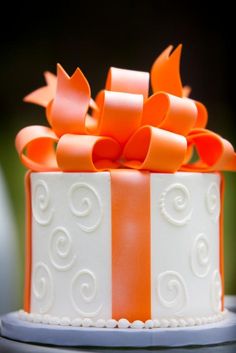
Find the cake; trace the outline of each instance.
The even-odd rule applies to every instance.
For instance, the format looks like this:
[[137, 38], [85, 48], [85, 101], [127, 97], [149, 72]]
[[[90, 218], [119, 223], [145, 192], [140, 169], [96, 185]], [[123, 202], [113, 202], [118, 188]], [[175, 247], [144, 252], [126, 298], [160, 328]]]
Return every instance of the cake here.
[[[171, 45], [155, 60], [150, 73], [113, 68], [109, 70], [105, 87], [97, 96], [95, 101], [91, 98], [89, 85], [84, 75], [78, 68], [71, 77], [58, 64], [57, 75], [45, 72], [47, 85], [28, 95], [24, 100], [45, 107], [49, 126], [31, 126], [23, 128], [16, 137], [16, 147], [22, 162], [29, 170], [25, 178], [27, 223], [24, 307], [19, 313], [19, 319], [44, 324], [109, 328], [153, 328], [201, 325], [224, 319], [223, 212], [223, 200], [224, 186], [222, 171], [236, 170], [236, 155], [231, 144], [219, 135], [207, 129], [207, 110], [202, 103], [189, 98], [190, 88], [182, 85], [179, 71], [181, 51], [181, 45], [173, 51]], [[149, 97], [149, 76], [153, 92]], [[193, 159], [195, 150], [199, 160]]]

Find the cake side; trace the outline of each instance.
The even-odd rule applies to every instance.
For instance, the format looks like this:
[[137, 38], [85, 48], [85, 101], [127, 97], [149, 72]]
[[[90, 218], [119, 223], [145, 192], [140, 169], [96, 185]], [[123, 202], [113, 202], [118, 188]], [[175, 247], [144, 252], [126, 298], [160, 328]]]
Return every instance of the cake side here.
[[220, 312], [222, 306], [221, 299], [222, 292], [220, 268], [220, 214], [221, 210], [220, 181], [220, 176], [216, 174], [186, 173], [177, 173], [175, 174], [151, 174], [152, 233], [152, 275], [155, 280], [155, 286], [152, 287], [153, 317], [200, 317], [212, 315]]
[[[186, 173], [164, 174], [140, 172], [128, 173], [131, 184], [135, 174], [139, 175], [149, 175], [150, 231], [142, 235], [149, 245], [149, 251], [142, 252], [141, 243], [131, 222], [122, 238], [128, 240], [119, 248], [121, 261], [119, 264], [119, 254], [114, 247], [114, 232], [112, 228], [115, 203], [112, 176], [109, 172], [93, 173], [31, 173], [32, 233], [32, 258], [30, 314], [21, 313], [22, 318], [43, 322], [72, 325], [103, 326], [144, 326], [144, 322], [149, 326], [175, 326], [201, 324], [218, 320], [223, 317], [221, 276], [220, 271], [220, 175], [212, 173]], [[150, 279], [150, 286], [143, 286], [142, 281], [130, 284], [114, 277], [114, 266], [116, 266], [125, 280], [126, 273]], [[127, 305], [132, 302], [131, 316], [127, 306], [127, 317], [124, 313], [124, 308], [120, 306], [121, 317], [117, 316], [118, 302], [114, 303], [114, 288], [117, 292], [116, 296], [123, 296]], [[137, 207], [144, 213], [148, 211], [146, 207], [138, 202], [131, 204], [131, 208], [126, 218], [129, 220]], [[136, 294], [141, 291], [145, 294], [143, 301], [147, 303], [140, 315], [140, 300]], [[124, 232], [124, 215], [120, 222], [120, 231]], [[140, 250], [139, 256], [135, 257], [133, 241], [137, 241], [135, 253]], [[130, 267], [129, 252], [133, 262]], [[114, 250], [118, 260], [114, 262]], [[124, 265], [124, 250], [126, 254], [126, 262]], [[142, 190], [137, 187], [137, 196]], [[141, 266], [150, 262], [150, 266]], [[114, 307], [117, 311], [114, 318]]]

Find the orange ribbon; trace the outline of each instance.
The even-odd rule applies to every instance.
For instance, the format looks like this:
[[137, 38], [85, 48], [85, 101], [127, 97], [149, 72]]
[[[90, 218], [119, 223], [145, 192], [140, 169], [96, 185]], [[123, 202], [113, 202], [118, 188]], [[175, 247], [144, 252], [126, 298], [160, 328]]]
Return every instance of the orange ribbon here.
[[[89, 84], [81, 71], [78, 68], [70, 78], [61, 66], [57, 65], [57, 77], [48, 72], [44, 74], [48, 85], [41, 88], [25, 97], [25, 101], [35, 103], [45, 107], [48, 121], [51, 127], [35, 126], [26, 127], [19, 132], [16, 138], [16, 147], [23, 164], [32, 171], [100, 171], [123, 167], [156, 172], [195, 171], [203, 172], [225, 170], [236, 170], [236, 154], [231, 144], [216, 133], [205, 129], [207, 122], [207, 111], [203, 104], [188, 98], [191, 88], [182, 86], [179, 70], [181, 51], [181, 44], [171, 53], [173, 46], [168, 47], [156, 60], [151, 70], [151, 82], [154, 93], [148, 98], [149, 84], [149, 73], [111, 68], [108, 74], [105, 89], [98, 94], [94, 102], [91, 97]], [[196, 162], [192, 162], [191, 158], [194, 147], [198, 153], [200, 159]]]

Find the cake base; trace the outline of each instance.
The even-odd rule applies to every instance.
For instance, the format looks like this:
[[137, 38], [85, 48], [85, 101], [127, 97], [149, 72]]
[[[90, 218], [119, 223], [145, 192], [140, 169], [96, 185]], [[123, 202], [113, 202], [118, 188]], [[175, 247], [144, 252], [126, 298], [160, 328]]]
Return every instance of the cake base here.
[[122, 347], [158, 347], [156, 346], [170, 347], [219, 344], [236, 341], [236, 313], [229, 311], [223, 321], [213, 324], [181, 328], [136, 329], [121, 329], [117, 328], [113, 329], [74, 327], [69, 326], [65, 327], [26, 322], [19, 319], [17, 312], [9, 313], [1, 318], [1, 335], [7, 338], [23, 342], [36, 343], [48, 345], [73, 347], [74, 346], [83, 346]]

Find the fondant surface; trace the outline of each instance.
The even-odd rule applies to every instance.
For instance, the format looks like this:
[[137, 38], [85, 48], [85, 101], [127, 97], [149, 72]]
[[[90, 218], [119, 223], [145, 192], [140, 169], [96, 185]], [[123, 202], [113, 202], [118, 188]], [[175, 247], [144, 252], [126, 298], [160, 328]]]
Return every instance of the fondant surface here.
[[[45, 322], [68, 325], [85, 322], [87, 326], [97, 326], [104, 327], [109, 320], [114, 319], [113, 314], [112, 292], [115, 279], [112, 275], [112, 201], [111, 174], [107, 172], [97, 173], [72, 173], [53, 172], [49, 173], [31, 173], [32, 236], [31, 314], [43, 316]], [[166, 320], [166, 326], [181, 326], [181, 319], [189, 324], [204, 323], [204, 317], [211, 317], [211, 321], [216, 321], [221, 311], [222, 288], [220, 270], [219, 227], [220, 205], [220, 178], [218, 174], [186, 173], [182, 172], [172, 174], [158, 174], [150, 173], [150, 234], [142, 234], [150, 243], [150, 268], [148, 273], [150, 277], [150, 291], [147, 287], [147, 298], [143, 298], [150, 302], [151, 311], [150, 320]], [[145, 324], [146, 319], [144, 315], [131, 321], [140, 320]], [[139, 290], [140, 282], [136, 289], [132, 288], [132, 294]], [[124, 229], [121, 224], [121, 231], [129, 233], [129, 229]], [[116, 320], [127, 318], [123, 315]], [[129, 267], [129, 257], [125, 264]], [[146, 258], [139, 258], [140, 263]], [[130, 296], [129, 301], [136, 300]], [[124, 248], [129, 245], [124, 242]], [[167, 324], [171, 320], [171, 325]]]
[[32, 257], [32, 282], [31, 311], [35, 313], [52, 315], [61, 317], [76, 318], [99, 318], [108, 319], [112, 317], [111, 306], [111, 226], [110, 195], [110, 178], [108, 173], [93, 174], [89, 173], [32, 173]]

